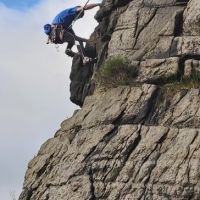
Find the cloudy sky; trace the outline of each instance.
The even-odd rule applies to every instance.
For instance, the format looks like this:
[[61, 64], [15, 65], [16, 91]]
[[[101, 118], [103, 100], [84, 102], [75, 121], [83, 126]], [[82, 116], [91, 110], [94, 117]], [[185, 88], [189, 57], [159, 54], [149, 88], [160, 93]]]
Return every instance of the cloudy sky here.
[[[25, 172], [28, 162], [37, 152], [44, 141], [53, 136], [62, 121], [71, 115], [76, 108], [69, 100], [69, 76], [71, 64], [71, 59], [64, 54], [64, 47], [60, 47], [58, 53], [54, 45], [46, 45], [46, 37], [42, 29], [44, 24], [52, 21], [53, 17], [61, 10], [71, 6], [79, 5], [83, 5], [86, 1], [76, 0], [0, 0], [0, 96], [0, 199], [5, 200], [11, 200], [10, 193], [14, 191], [17, 197], [22, 189], [22, 185]], [[93, 10], [87, 12], [84, 18], [81, 19], [75, 24], [74, 29], [77, 35], [88, 37], [96, 25], [96, 21], [92, 18], [97, 10]], [[95, 0], [89, 1], [94, 4]]]

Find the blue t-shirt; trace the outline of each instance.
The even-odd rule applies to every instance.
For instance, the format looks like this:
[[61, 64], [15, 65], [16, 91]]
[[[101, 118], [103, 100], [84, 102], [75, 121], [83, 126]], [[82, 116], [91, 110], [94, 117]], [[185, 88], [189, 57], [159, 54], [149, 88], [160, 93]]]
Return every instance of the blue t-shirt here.
[[53, 20], [52, 24], [56, 25], [61, 24], [62, 24], [66, 27], [69, 27], [70, 26], [72, 22], [75, 18], [79, 12], [80, 11], [77, 11], [78, 6], [75, 7], [67, 9], [64, 10], [59, 13]]

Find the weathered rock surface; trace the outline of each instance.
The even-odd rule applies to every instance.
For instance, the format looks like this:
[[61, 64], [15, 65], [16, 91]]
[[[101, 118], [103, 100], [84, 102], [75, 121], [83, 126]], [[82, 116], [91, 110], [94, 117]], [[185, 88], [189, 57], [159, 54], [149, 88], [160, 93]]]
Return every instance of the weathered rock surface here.
[[[79, 55], [75, 55], [73, 58], [70, 77], [71, 82], [70, 85], [70, 100], [77, 105], [82, 106], [84, 101], [85, 97], [93, 93], [94, 89], [93, 82], [92, 84], [91, 78], [94, 72], [94, 64], [90, 62], [86, 63], [83, 63], [82, 57]], [[87, 42], [85, 50], [85, 53], [87, 57], [94, 58], [96, 57], [96, 43], [98, 35], [97, 31], [95, 31], [91, 36], [89, 41]]]
[[[60, 130], [42, 146], [37, 156], [30, 161], [25, 178], [23, 190], [19, 200], [135, 200], [143, 199], [154, 200], [200, 200], [200, 89], [175, 87], [177, 86], [172, 84], [184, 78], [188, 80], [200, 73], [200, 0], [103, 0], [103, 6], [95, 16], [99, 23], [88, 44], [87, 55], [93, 57], [98, 56], [97, 69], [109, 56], [120, 55], [126, 56], [138, 69], [138, 75], [133, 80], [133, 84], [128, 86], [117, 86], [113, 88], [94, 88], [92, 77], [94, 66], [83, 66], [82, 60], [78, 57], [74, 58], [72, 67], [71, 80], [71, 101], [83, 107], [70, 118], [62, 122]], [[171, 83], [171, 86], [165, 85]]]
[[[94, 42], [92, 42], [93, 49], [96, 49], [96, 54], [91, 55], [94, 57], [98, 56], [98, 61], [97, 66], [100, 67], [107, 57], [113, 56], [122, 55], [135, 62], [144, 62], [138, 67], [142, 67], [135, 82], [141, 82], [158, 84], [159, 80], [173, 79], [175, 77], [180, 80], [184, 72], [183, 66], [187, 59], [200, 59], [200, 30], [199, 26], [200, 16], [199, 18], [200, 6], [198, 0], [136, 0], [118, 1], [104, 0], [103, 5], [96, 15], [96, 19], [100, 22], [91, 38]], [[149, 66], [151, 66], [152, 62], [156, 63], [163, 62], [163, 59], [167, 61], [173, 59], [174, 59], [173, 65], [165, 64], [166, 68], [161, 64], [156, 66], [155, 72], [148, 70]], [[79, 91], [79, 87], [84, 88], [88, 88], [92, 75], [88, 71], [86, 81], [84, 82], [80, 81], [80, 83], [73, 91]], [[82, 105], [86, 96], [84, 93], [80, 99], [80, 93], [75, 93]], [[81, 68], [83, 64], [79, 63], [79, 68]], [[76, 83], [74, 84], [72, 79], [72, 84], [76, 86]], [[87, 90], [83, 91], [90, 94]]]
[[[200, 89], [192, 89], [181, 94], [182, 91], [173, 97], [172, 103], [168, 108], [158, 109], [159, 113], [159, 118], [155, 108], [160, 100], [159, 89], [153, 85], [144, 85], [140, 87], [120, 87], [106, 91], [103, 91], [86, 98], [83, 108], [76, 113], [72, 118], [66, 120], [62, 123], [61, 128], [52, 139], [48, 140], [41, 148], [38, 155], [29, 164], [24, 185], [24, 191], [21, 195], [20, 200], [30, 199], [51, 200], [73, 199], [75, 200], [84, 199], [108, 199], [112, 200], [125, 199], [200, 199], [200, 188], [199, 184], [200, 176], [200, 132], [199, 113]], [[146, 120], [155, 118], [158, 120]]]
[[70, 100], [74, 103], [82, 107], [85, 97], [91, 93], [92, 89], [92, 87], [90, 79], [93, 73], [93, 64], [92, 66], [89, 62], [85, 65], [83, 65], [83, 62], [81, 56], [77, 55], [75, 55], [73, 59], [73, 60], [70, 77], [71, 82], [70, 85]]

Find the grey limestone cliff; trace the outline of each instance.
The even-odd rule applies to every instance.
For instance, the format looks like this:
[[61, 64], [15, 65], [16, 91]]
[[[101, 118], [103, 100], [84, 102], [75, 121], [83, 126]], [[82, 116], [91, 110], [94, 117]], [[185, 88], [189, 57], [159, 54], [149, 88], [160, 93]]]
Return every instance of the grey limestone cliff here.
[[[200, 69], [200, 0], [104, 0], [101, 8], [95, 16], [99, 23], [91, 37], [87, 51], [88, 55], [93, 57], [98, 56], [97, 70], [106, 59], [114, 55], [124, 55], [139, 68], [138, 75], [134, 79], [134, 84], [121, 86], [116, 86], [112, 88], [96, 88], [91, 78], [94, 71], [94, 66], [84, 66], [79, 57], [75, 57], [73, 61], [71, 79], [71, 97], [72, 101], [83, 107], [72, 115], [72, 117], [63, 121], [55, 136], [43, 144], [37, 156], [29, 162], [22, 192], [18, 200], [145, 200], [200, 200], [200, 87], [176, 87], [176, 82], [191, 78], [193, 73], [198, 74]], [[78, 73], [78, 77], [73, 74]]]

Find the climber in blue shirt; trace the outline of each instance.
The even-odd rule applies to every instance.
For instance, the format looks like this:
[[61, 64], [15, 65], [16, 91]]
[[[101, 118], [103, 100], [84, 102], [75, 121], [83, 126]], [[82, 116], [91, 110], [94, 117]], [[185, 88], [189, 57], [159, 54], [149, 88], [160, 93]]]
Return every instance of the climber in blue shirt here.
[[51, 43], [60, 44], [66, 42], [68, 43], [67, 48], [65, 52], [67, 55], [72, 57], [76, 54], [71, 50], [75, 43], [75, 41], [78, 41], [80, 45], [82, 51], [82, 53], [84, 49], [83, 42], [87, 42], [87, 39], [86, 39], [76, 36], [72, 28], [72, 25], [73, 21], [78, 19], [84, 16], [84, 10], [89, 10], [93, 8], [102, 5], [98, 3], [99, 4], [90, 4], [83, 6], [85, 7], [78, 6], [71, 8], [66, 9], [62, 11], [57, 15], [55, 17], [52, 22], [52, 24], [48, 24], [44, 25], [44, 32], [49, 36], [49, 40]]
[[[53, 20], [52, 24], [56, 25], [59, 24], [63, 24], [64, 26], [64, 27], [68, 28], [71, 24], [72, 22], [80, 11], [82, 11], [82, 8], [79, 6], [77, 6], [72, 8], [66, 9], [64, 10], [59, 13]], [[83, 13], [80, 17], [79, 15], [79, 18], [83, 16]]]

